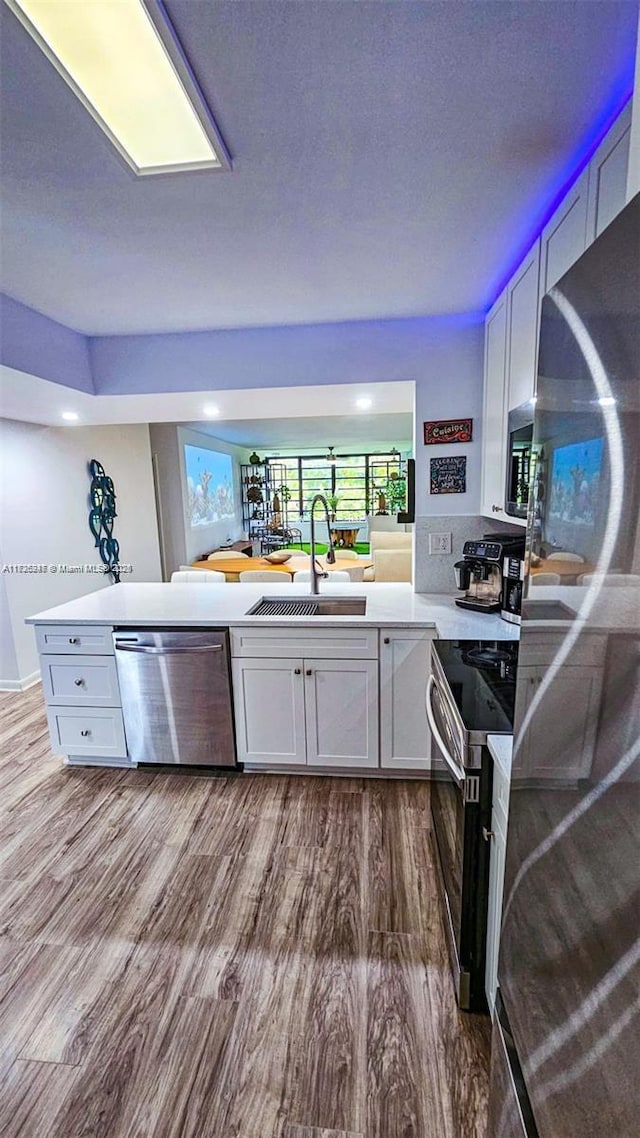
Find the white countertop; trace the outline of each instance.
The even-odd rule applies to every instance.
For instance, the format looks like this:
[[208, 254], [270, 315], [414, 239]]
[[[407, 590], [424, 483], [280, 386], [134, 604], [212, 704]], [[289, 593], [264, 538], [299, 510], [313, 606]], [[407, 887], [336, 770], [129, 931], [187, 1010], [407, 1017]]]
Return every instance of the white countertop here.
[[513, 743], [513, 736], [506, 734], [490, 734], [487, 738], [487, 742], [489, 750], [495, 762], [501, 769], [508, 779], [510, 780], [511, 774]]
[[320, 593], [330, 595], [367, 596], [367, 612], [361, 616], [273, 617], [246, 616], [248, 610], [264, 595], [280, 595], [290, 598], [309, 595], [307, 590], [290, 585], [266, 584], [165, 584], [161, 583], [119, 584], [102, 589], [27, 618], [27, 623], [100, 624], [115, 626], [282, 626], [435, 628], [441, 639], [515, 640], [519, 635], [519, 627], [502, 620], [499, 614], [476, 613], [456, 606], [453, 596], [438, 594], [416, 594], [409, 583], [355, 583], [351, 585], [322, 583]]

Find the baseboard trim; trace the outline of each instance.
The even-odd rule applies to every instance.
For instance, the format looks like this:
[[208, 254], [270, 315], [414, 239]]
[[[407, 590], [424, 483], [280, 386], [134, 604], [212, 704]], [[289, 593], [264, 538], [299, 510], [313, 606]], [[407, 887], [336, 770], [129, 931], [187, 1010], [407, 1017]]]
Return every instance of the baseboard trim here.
[[40, 681], [41, 677], [39, 670], [22, 679], [15, 681], [8, 681], [0, 680], [0, 691], [4, 691], [8, 692], [15, 691], [21, 692], [26, 690]]

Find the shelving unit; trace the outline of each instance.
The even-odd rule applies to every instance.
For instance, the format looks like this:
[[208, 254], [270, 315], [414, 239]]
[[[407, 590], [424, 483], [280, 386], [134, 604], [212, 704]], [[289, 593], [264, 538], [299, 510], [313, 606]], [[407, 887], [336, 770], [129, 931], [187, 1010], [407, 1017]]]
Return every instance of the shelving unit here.
[[241, 464], [242, 507], [243, 527], [250, 540], [260, 542], [262, 553], [289, 543], [299, 537], [298, 531], [291, 531], [288, 522], [288, 494], [281, 491], [286, 485], [286, 471], [284, 465], [267, 461], [259, 464]]

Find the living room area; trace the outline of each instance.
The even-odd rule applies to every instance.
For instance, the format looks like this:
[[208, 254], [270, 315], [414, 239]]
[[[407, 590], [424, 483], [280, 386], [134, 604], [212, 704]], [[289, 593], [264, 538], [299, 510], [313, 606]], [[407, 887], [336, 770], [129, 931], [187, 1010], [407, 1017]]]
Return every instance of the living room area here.
[[[149, 425], [164, 580], [213, 583], [264, 580], [274, 585], [309, 580], [311, 573], [311, 544], [313, 536], [316, 568], [336, 581], [412, 581], [414, 498], [414, 422], [411, 384], [384, 384], [354, 395], [344, 384], [335, 406], [350, 413], [304, 415], [304, 402], [292, 390], [288, 414], [269, 417], [267, 400], [263, 417], [225, 419], [211, 411], [207, 419]], [[252, 400], [252, 410], [261, 405]]]

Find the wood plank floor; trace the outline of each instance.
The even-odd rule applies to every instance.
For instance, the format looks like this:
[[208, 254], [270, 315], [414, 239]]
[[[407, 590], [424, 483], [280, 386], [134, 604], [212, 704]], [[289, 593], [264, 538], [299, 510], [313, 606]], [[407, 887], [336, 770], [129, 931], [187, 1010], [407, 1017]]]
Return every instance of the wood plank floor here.
[[0, 1135], [10, 1138], [485, 1138], [489, 1019], [460, 1014], [454, 1002], [429, 843], [428, 783], [264, 775], [225, 778], [66, 767], [50, 751], [41, 692], [37, 686], [22, 694], [0, 694]]

